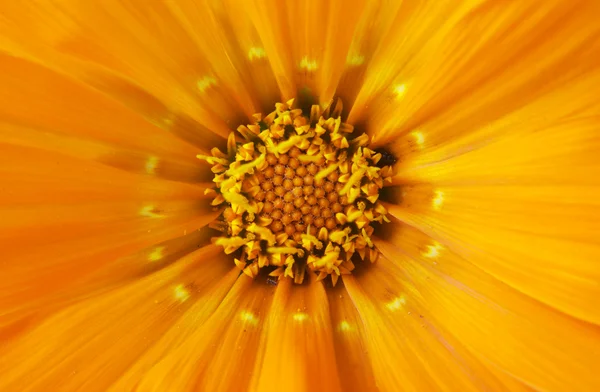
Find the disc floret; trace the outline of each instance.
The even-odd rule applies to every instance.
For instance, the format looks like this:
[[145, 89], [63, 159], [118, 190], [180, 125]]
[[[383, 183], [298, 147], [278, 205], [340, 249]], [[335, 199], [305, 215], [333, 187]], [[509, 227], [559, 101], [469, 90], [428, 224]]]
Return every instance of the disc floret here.
[[294, 100], [276, 104], [276, 110], [265, 117], [259, 114], [254, 115], [255, 123], [238, 127], [242, 142], [238, 142], [234, 133], [229, 135], [226, 153], [214, 148], [209, 156], [197, 156], [212, 165], [216, 188], [206, 191], [214, 195], [213, 206], [223, 209], [222, 216], [210, 226], [221, 231], [225, 234], [214, 239], [215, 243], [222, 246], [227, 254], [236, 253], [235, 264], [247, 275], [255, 277], [261, 268], [271, 267], [270, 276], [290, 277], [297, 283], [302, 283], [307, 269], [316, 273], [319, 281], [330, 275], [334, 286], [341, 274], [349, 274], [355, 268], [352, 259], [356, 253], [362, 260], [376, 261], [378, 253], [371, 240], [374, 222], [389, 222], [386, 209], [377, 199], [385, 181], [391, 181], [391, 167], [377, 167], [381, 155], [367, 147], [370, 138], [365, 134], [352, 138], [354, 127], [341, 121], [341, 102], [323, 111], [316, 105], [312, 106], [310, 116], [304, 116], [301, 109], [293, 108]]

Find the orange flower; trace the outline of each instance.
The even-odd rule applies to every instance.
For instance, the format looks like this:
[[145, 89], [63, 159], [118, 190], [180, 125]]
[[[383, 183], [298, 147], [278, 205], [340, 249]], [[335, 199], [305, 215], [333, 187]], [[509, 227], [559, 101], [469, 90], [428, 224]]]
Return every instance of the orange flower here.
[[[54, 1], [3, 1], [0, 11], [0, 391], [408, 391], [600, 390], [600, 22], [600, 4], [596, 0], [500, 1], [244, 1], [91, 1], [58, 0]], [[245, 214], [263, 209], [254, 178], [270, 151], [284, 154], [294, 143], [308, 163], [318, 163], [332, 185], [321, 197], [373, 198], [373, 204], [349, 201], [326, 233], [330, 246], [306, 225], [293, 245], [261, 247], [268, 237], [285, 231], [285, 225], [251, 227]], [[239, 169], [227, 159], [218, 163], [233, 170], [215, 183], [212, 178], [223, 171], [195, 158], [210, 156], [213, 146], [227, 152], [227, 136], [241, 125], [257, 124], [254, 113], [271, 113], [276, 103], [294, 99], [296, 108], [327, 110], [338, 98], [345, 103], [340, 120], [351, 125], [383, 162], [393, 165], [393, 177], [379, 193], [376, 163], [356, 163], [355, 147], [346, 148], [339, 133], [311, 140], [325, 149], [301, 150], [302, 129], [289, 146], [276, 146], [287, 125], [253, 146], [233, 143], [229, 147], [256, 166]], [[285, 264], [270, 278], [249, 261], [254, 253], [267, 273], [278, 267], [275, 255], [291, 255], [296, 266], [306, 266], [302, 285], [291, 279], [302, 272]], [[243, 261], [223, 252], [232, 242], [258, 238], [257, 245], [247, 245]], [[338, 150], [325, 150], [335, 144], [358, 165], [344, 173]], [[334, 167], [319, 163], [317, 151], [335, 156]], [[354, 271], [340, 260], [352, 245]], [[361, 261], [359, 248], [375, 251], [372, 262]], [[232, 227], [252, 234], [233, 241]], [[212, 199], [235, 188], [219, 204]], [[356, 227], [373, 224], [372, 234]]]

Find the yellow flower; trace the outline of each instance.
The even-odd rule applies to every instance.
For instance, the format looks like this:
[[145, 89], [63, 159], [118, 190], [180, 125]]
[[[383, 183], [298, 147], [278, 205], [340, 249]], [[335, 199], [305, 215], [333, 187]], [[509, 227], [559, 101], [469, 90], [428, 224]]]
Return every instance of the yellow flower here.
[[[0, 391], [480, 391], [528, 390], [597, 391], [600, 387], [600, 7], [596, 0], [500, 1], [286, 1], [256, 0], [197, 1], [39, 0], [0, 3]], [[327, 230], [312, 230], [306, 225], [287, 229], [283, 216], [264, 215], [261, 183], [276, 181], [259, 175], [274, 157], [301, 162], [314, 181], [333, 184], [314, 201], [315, 187], [284, 203]], [[319, 199], [347, 197], [343, 210], [324, 213]], [[321, 206], [318, 214], [300, 211], [305, 203]]]

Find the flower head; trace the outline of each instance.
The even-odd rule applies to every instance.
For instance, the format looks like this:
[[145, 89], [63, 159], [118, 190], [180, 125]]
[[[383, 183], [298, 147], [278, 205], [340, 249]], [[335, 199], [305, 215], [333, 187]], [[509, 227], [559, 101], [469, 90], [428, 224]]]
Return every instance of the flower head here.
[[211, 205], [227, 205], [220, 220], [212, 226], [225, 234], [214, 242], [222, 246], [228, 255], [240, 249], [241, 258], [234, 261], [247, 276], [256, 277], [262, 267], [275, 267], [269, 275], [280, 278], [291, 278], [297, 283], [303, 283], [307, 270], [318, 273], [317, 282], [330, 275], [334, 286], [342, 274], [349, 274], [354, 268], [352, 259], [356, 252], [363, 260], [367, 254], [372, 262], [377, 254], [370, 237], [374, 230], [370, 223], [389, 221], [386, 217], [387, 212], [378, 199], [385, 180], [391, 182], [391, 166], [376, 166], [383, 156], [366, 147], [369, 138], [364, 134], [349, 141], [354, 128], [341, 122], [340, 113], [342, 108], [340, 103], [321, 114], [320, 106], [314, 104], [309, 117], [303, 117], [301, 109], [291, 109], [292, 100], [285, 104], [278, 104], [275, 111], [265, 117], [256, 114], [256, 124], [237, 128], [246, 141], [237, 144], [233, 133], [229, 135], [227, 153], [214, 148], [211, 156], [197, 156], [213, 165], [215, 188], [205, 192], [216, 196]]
[[505, 1], [211, 1], [3, 1], [0, 10], [0, 391], [306, 391], [599, 390], [600, 316], [599, 166], [600, 82], [600, 7], [595, 0]]

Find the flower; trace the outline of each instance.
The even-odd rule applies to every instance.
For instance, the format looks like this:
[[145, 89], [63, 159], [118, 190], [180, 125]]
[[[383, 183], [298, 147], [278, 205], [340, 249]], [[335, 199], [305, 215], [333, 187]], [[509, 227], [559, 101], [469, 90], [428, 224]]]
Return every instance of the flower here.
[[[347, 1], [62, 1], [3, 2], [0, 6], [0, 245], [0, 391], [116, 391], [493, 390], [600, 390], [600, 267], [600, 162], [598, 158], [600, 114], [600, 7], [595, 0], [395, 2]], [[299, 150], [283, 160], [308, 156], [307, 166], [329, 153], [336, 159], [319, 178], [336, 173], [331, 197], [366, 198], [377, 195], [377, 214], [351, 201], [324, 240], [306, 226], [293, 244], [269, 245], [271, 257], [260, 247], [286, 228], [247, 219], [248, 214], [262, 211], [258, 173], [285, 152], [287, 139]], [[369, 151], [344, 147], [335, 129], [325, 138], [316, 129], [330, 119], [351, 125]], [[268, 116], [280, 102], [275, 116], [289, 117], [294, 129], [261, 128], [258, 112]], [[255, 143], [227, 137], [241, 125], [271, 133]], [[375, 179], [379, 162], [391, 166], [391, 183], [379, 188]], [[374, 252], [370, 263], [355, 255], [347, 265], [345, 245]], [[358, 166], [343, 172], [342, 152]], [[287, 266], [272, 276], [257, 270], [260, 262], [265, 269]], [[305, 130], [319, 150], [301, 145]], [[344, 174], [349, 185], [343, 192], [334, 188]], [[361, 193], [364, 177], [376, 184]], [[356, 222], [374, 227], [363, 235]], [[312, 108], [324, 115], [309, 121]]]

